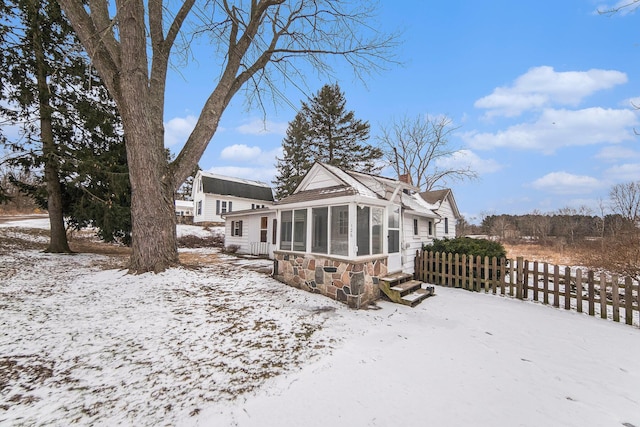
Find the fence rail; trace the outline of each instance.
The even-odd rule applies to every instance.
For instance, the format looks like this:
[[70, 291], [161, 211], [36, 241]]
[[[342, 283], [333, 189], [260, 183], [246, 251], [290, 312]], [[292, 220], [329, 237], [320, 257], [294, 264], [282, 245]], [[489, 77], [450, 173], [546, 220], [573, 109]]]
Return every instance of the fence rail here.
[[559, 308], [581, 312], [618, 322], [624, 321], [628, 325], [640, 325], [639, 292], [640, 286], [629, 277], [621, 278], [617, 275], [611, 275], [592, 271], [528, 261], [520, 257], [514, 260], [440, 253], [417, 251], [415, 261], [415, 278], [428, 283], [488, 293], [506, 295], [520, 299], [528, 299]]

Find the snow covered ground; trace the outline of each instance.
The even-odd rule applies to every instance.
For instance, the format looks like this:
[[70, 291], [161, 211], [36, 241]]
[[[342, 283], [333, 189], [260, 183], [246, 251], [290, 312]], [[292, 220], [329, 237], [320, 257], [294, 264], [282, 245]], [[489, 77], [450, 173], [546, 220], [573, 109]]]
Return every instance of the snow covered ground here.
[[269, 262], [237, 260], [210, 249], [198, 249], [209, 261], [198, 268], [172, 269], [161, 274], [128, 275], [114, 268], [114, 259], [97, 254], [56, 255], [39, 252], [46, 240], [10, 223], [0, 229], [0, 425], [39, 425], [320, 426], [640, 426], [640, 329], [538, 304], [448, 288], [437, 288], [437, 294], [414, 309], [380, 301], [378, 310], [351, 310], [326, 298], [288, 287], [253, 269]]

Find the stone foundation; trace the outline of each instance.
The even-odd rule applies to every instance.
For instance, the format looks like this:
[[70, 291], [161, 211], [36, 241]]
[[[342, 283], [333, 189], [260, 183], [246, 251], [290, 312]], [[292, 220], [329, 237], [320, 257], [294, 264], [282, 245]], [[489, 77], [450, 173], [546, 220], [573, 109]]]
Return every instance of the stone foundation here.
[[345, 303], [352, 308], [360, 308], [380, 298], [379, 278], [387, 275], [387, 257], [373, 257], [355, 261], [338, 259], [315, 254], [298, 254], [275, 251], [274, 256], [274, 278], [291, 286], [311, 292], [321, 294]]

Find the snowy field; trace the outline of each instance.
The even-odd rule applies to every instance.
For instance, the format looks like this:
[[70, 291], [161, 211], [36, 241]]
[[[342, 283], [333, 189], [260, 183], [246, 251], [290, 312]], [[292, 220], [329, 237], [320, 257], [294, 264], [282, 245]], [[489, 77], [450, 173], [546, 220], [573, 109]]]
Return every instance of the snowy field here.
[[57, 255], [41, 253], [47, 239], [25, 227], [46, 228], [46, 221], [33, 220], [29, 223], [6, 223], [0, 230], [0, 426], [124, 425], [147, 426], [613, 426], [640, 427], [640, 329], [542, 305], [497, 296], [437, 287], [437, 295], [412, 308], [379, 301], [378, 309], [354, 311], [327, 298], [290, 288], [253, 269], [269, 265], [264, 261], [239, 261], [210, 249], [193, 250], [205, 261], [198, 267], [172, 269], [161, 274], [128, 275], [113, 266], [122, 261], [98, 254]]

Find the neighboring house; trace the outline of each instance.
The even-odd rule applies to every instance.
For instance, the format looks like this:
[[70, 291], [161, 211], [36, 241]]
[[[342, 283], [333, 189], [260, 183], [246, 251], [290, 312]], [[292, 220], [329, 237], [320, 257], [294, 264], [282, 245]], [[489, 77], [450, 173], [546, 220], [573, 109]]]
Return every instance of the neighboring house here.
[[192, 195], [194, 206], [194, 223], [219, 223], [224, 222], [224, 215], [236, 211], [265, 208], [273, 204], [273, 192], [267, 184], [261, 182], [229, 177], [198, 171], [193, 183]]
[[194, 215], [194, 202], [185, 200], [175, 200], [175, 208], [176, 216], [181, 217], [186, 217]]
[[[395, 273], [413, 274], [416, 251], [437, 237], [454, 236], [457, 210], [451, 191], [440, 194], [425, 193], [425, 197], [434, 196], [427, 201], [418, 193], [419, 189], [406, 181], [343, 170], [327, 164], [315, 163], [293, 193], [262, 212], [236, 212], [226, 216], [227, 234], [233, 229], [234, 237], [226, 239], [226, 244], [238, 244], [241, 253], [251, 253], [251, 243], [257, 240], [256, 226], [261, 223], [261, 234], [266, 230], [267, 250], [274, 261], [274, 277], [292, 286], [323, 294], [346, 303], [353, 307], [360, 307], [380, 297], [379, 282]], [[444, 216], [439, 215], [438, 209], [444, 212]], [[446, 226], [449, 234], [443, 234]]]

